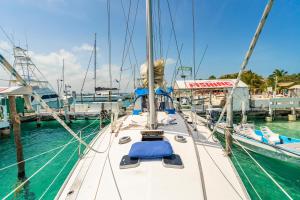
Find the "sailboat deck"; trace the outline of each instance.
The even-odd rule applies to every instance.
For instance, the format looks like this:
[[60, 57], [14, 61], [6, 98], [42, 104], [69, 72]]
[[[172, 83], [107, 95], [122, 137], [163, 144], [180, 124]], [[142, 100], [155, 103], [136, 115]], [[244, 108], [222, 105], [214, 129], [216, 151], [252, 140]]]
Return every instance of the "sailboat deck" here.
[[[117, 123], [121, 124], [119, 133], [111, 133], [110, 127], [96, 137], [91, 144], [94, 148], [104, 153], [96, 153], [90, 149], [76, 165], [58, 194], [56, 199], [164, 199], [203, 199], [207, 196], [208, 199], [247, 199], [248, 197], [236, 174], [228, 158], [224, 157], [221, 148], [209, 147], [204, 147], [199, 143], [195, 149], [194, 142], [182, 117], [177, 114], [172, 117], [173, 123], [169, 124], [164, 123], [170, 119], [165, 113], [158, 112], [158, 122], [165, 125], [158, 128], [164, 130], [164, 138], [171, 143], [174, 153], [180, 155], [184, 165], [184, 169], [170, 168], [164, 167], [161, 159], [151, 160], [141, 160], [140, 165], [134, 168], [124, 169], [120, 169], [119, 165], [121, 158], [129, 152], [130, 148], [133, 143], [141, 140], [141, 136], [140, 131], [144, 129], [147, 121], [147, 115], [135, 116], [131, 115], [127, 117], [120, 118]], [[187, 143], [180, 143], [175, 141], [174, 136], [178, 134], [182, 135], [187, 139]], [[124, 144], [119, 144], [119, 139], [124, 136], [131, 136], [131, 142]], [[209, 157], [209, 155], [213, 156], [221, 171], [226, 174], [226, 178], [219, 172]], [[196, 148], [199, 153], [199, 157], [197, 158]], [[204, 179], [200, 177], [204, 174]], [[198, 164], [201, 160], [201, 166]]]
[[[208, 199], [245, 199], [249, 198], [245, 188], [240, 178], [229, 157], [226, 156], [222, 146], [217, 140], [213, 140], [211, 136], [211, 132], [203, 122], [203, 119], [193, 113], [193, 120], [192, 115], [190, 111], [183, 113], [190, 118], [187, 120], [193, 121], [197, 128], [197, 131], [193, 131], [193, 133], [197, 147], [200, 156], [206, 190]], [[218, 192], [215, 192], [217, 188]], [[236, 196], [233, 198], [234, 194]]]

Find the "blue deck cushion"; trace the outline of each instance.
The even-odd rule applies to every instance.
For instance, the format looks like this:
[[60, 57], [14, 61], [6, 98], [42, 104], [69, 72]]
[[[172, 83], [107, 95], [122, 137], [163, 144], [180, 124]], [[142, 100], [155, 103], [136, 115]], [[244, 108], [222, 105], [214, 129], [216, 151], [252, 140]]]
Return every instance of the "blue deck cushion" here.
[[162, 158], [166, 156], [170, 156], [173, 154], [173, 150], [171, 144], [167, 141], [144, 141], [140, 142], [137, 142], [133, 144], [132, 145], [129, 153], [129, 157], [134, 158], [147, 159], [151, 159]]

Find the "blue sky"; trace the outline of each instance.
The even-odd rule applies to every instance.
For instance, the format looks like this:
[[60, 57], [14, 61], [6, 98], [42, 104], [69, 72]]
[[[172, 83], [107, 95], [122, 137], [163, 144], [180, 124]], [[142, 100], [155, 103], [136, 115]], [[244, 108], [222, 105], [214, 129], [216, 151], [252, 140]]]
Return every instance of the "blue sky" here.
[[[32, 53], [33, 58], [53, 84], [60, 75], [62, 56], [66, 61], [67, 79], [76, 91], [80, 88], [88, 61], [93, 40], [93, 34], [97, 31], [98, 51], [98, 85], [106, 85], [108, 80], [107, 71], [108, 56], [107, 45], [107, 23], [106, 0], [1, 0], [0, 15], [0, 24], [9, 34], [17, 45], [25, 45], [27, 37], [29, 48]], [[206, 78], [212, 74], [218, 76], [225, 73], [237, 72], [251, 40], [266, 4], [267, 0], [196, 0], [196, 63], [198, 64], [206, 45], [208, 45], [207, 53], [199, 70], [198, 78]], [[260, 39], [249, 63], [249, 69], [264, 75], [268, 75], [276, 68], [282, 68], [291, 73], [300, 73], [300, 0], [276, 0]], [[174, 19], [177, 38], [179, 45], [183, 44], [182, 55], [182, 64], [186, 66], [192, 66], [192, 0], [169, 0]], [[117, 80], [121, 64], [122, 52], [125, 34], [125, 20], [121, 5], [121, 0], [111, 0], [112, 54], [113, 78]], [[174, 37], [170, 39], [171, 25], [166, 0], [160, 0], [161, 10], [162, 39], [164, 56], [170, 40], [170, 49], [167, 57], [166, 76], [167, 80], [171, 79], [177, 55]], [[133, 40], [139, 66], [145, 61], [145, 0], [140, 0]], [[0, 52], [9, 57], [7, 51], [12, 51], [4, 34], [0, 31]], [[122, 89], [131, 89], [132, 72], [127, 69], [123, 74]], [[130, 30], [132, 29], [134, 16], [138, 0], [131, 0], [132, 4], [130, 19]], [[90, 90], [92, 86], [92, 74], [89, 72], [86, 90]], [[154, 17], [157, 18], [157, 0], [153, 0], [154, 12]], [[130, 0], [123, 0], [126, 12], [128, 11]], [[129, 62], [127, 58], [124, 68], [129, 69]], [[0, 70], [0, 78], [4, 78], [6, 74]], [[129, 54], [133, 60], [133, 54], [131, 49]], [[158, 51], [158, 41], [154, 45]]]

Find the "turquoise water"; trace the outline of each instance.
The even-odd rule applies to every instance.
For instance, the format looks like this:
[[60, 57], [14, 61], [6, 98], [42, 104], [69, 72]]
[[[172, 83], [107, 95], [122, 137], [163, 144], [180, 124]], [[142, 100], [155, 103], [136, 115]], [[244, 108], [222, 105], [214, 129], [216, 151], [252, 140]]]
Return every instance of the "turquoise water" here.
[[[67, 143], [72, 137], [54, 120], [49, 122], [43, 122], [41, 128], [36, 128], [36, 123], [30, 123], [22, 124], [22, 140], [24, 152], [24, 157], [27, 158]], [[21, 190], [13, 194], [9, 199], [39, 199], [43, 193], [53, 180], [77, 147], [79, 143], [75, 142], [68, 146], [65, 150], [35, 177]], [[300, 171], [298, 166], [293, 165], [269, 158], [254, 153], [250, 153], [279, 183], [294, 199], [300, 199]], [[286, 197], [255, 164], [244, 151], [237, 147], [233, 147], [233, 151], [237, 159], [262, 199], [287, 199]], [[1, 170], [4, 167], [15, 162], [15, 149], [13, 137], [0, 139], [0, 196], [1, 199], [13, 189], [17, 184], [17, 167], [15, 166], [5, 170]], [[257, 126], [267, 125], [274, 131], [288, 136], [300, 138], [300, 121], [295, 122], [279, 121], [275, 121], [271, 123], [266, 123], [263, 121], [256, 121]], [[70, 162], [65, 168], [46, 194], [43, 199], [53, 199], [77, 160], [78, 156], [77, 151], [71, 158]], [[26, 174], [28, 178], [38, 169], [57, 153], [59, 149], [26, 162]], [[233, 157], [232, 160], [242, 179], [252, 199], [259, 199], [241, 171]], [[85, 126], [89, 125], [93, 121], [81, 120], [71, 123], [71, 128], [76, 131]], [[98, 130], [99, 123], [97, 122], [86, 129], [82, 134], [83, 137], [93, 132], [93, 130]], [[90, 141], [95, 135], [91, 135], [86, 141]]]
[[[300, 171], [298, 166], [291, 164], [278, 160], [263, 156], [255, 153], [250, 153], [271, 175], [286, 191], [293, 199], [300, 199]], [[262, 199], [289, 199], [278, 188], [260, 169], [242, 149], [234, 146], [233, 151], [237, 159], [245, 173], [253, 184], [255, 189]], [[281, 121], [277, 120], [271, 123], [267, 123], [261, 120], [257, 120], [255, 123], [258, 129], [261, 126], [267, 126], [275, 132], [288, 136], [293, 137], [300, 138], [300, 121], [293, 122], [289, 122], [286, 120]], [[247, 180], [246, 179], [234, 158], [231, 158], [234, 164], [241, 177], [243, 182], [247, 189], [249, 194], [252, 199], [259, 199]]]
[[[48, 192], [44, 195], [43, 199], [53, 199], [72, 168], [78, 159], [78, 154], [76, 150], [78, 146], [77, 141], [67, 146], [59, 156], [55, 158], [52, 162], [33, 178], [30, 181], [23, 189], [11, 195], [9, 199], [39, 199], [44, 192], [70, 157], [70, 161], [51, 187], [49, 188]], [[72, 139], [71, 135], [64, 130], [56, 121], [51, 121], [47, 122], [42, 122], [41, 128], [36, 128], [36, 122], [22, 124], [22, 140], [24, 155], [25, 159], [65, 144]], [[16, 162], [16, 158], [14, 140], [13, 135], [9, 138], [0, 138], [0, 200], [4, 197], [12, 190], [13, 190], [18, 183], [17, 178], [17, 166], [2, 170], [1, 169], [6, 166]], [[99, 123], [95, 121], [89, 120], [77, 120], [72, 123], [71, 127], [75, 132], [88, 125], [94, 122], [91, 126], [87, 127], [82, 133], [82, 137], [89, 135], [90, 136], [84, 140], [90, 142], [95, 135], [90, 133], [99, 131]], [[26, 171], [26, 177], [30, 176], [56, 154], [60, 149], [54, 151], [43, 155], [34, 159], [30, 160], [25, 163]]]

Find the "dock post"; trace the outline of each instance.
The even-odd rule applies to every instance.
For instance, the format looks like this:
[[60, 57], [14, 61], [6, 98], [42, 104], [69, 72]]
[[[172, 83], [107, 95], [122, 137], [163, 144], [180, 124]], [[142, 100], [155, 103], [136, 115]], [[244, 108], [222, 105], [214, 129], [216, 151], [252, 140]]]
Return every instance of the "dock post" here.
[[112, 93], [110, 89], [109, 91], [108, 102], [112, 102], [112, 96], [111, 98]]
[[[78, 157], [80, 160], [81, 156], [81, 144], [79, 141], [78, 148]], [[83, 132], [79, 131], [79, 138], [82, 139], [82, 133]]]
[[226, 116], [227, 126], [225, 132], [225, 141], [226, 143], [225, 152], [227, 156], [231, 156], [232, 142], [233, 123], [233, 98], [231, 97], [227, 97], [227, 118]]
[[41, 127], [41, 118], [40, 113], [41, 105], [38, 104], [36, 110], [37, 110], [36, 113], [36, 124], [37, 128]]
[[36, 123], [37, 128], [40, 128], [41, 126], [41, 118], [38, 114], [37, 116]]
[[[7, 122], [10, 120], [8, 120], [8, 116], [7, 107], [5, 106], [1, 106], [0, 104], [0, 110], [1, 108], [0, 114], [0, 116], [2, 112], [2, 114], [3, 120]], [[10, 125], [9, 127], [1, 129], [0, 132], [0, 137], [1, 137], [4, 136], [2, 137], [10, 136]], [[1, 115], [0, 118], [1, 120]]]
[[246, 107], [245, 101], [242, 101], [242, 124], [246, 124], [247, 122]]
[[16, 110], [16, 105], [15, 96], [9, 96], [9, 97], [10, 117], [13, 125], [14, 140], [16, 147], [16, 152], [18, 165], [18, 178], [19, 180], [23, 180], [25, 177], [25, 164], [23, 154], [23, 150], [20, 135], [21, 131], [20, 124], [20, 118]]
[[64, 102], [64, 113], [66, 122], [69, 123], [70, 121], [68, 110], [68, 103], [66, 99]]
[[273, 118], [273, 116], [272, 103], [270, 100], [269, 105], [269, 114], [268, 112], [269, 115], [265, 117], [265, 121], [268, 122], [272, 122]]
[[104, 103], [101, 103], [101, 107], [100, 111], [101, 109], [100, 114], [100, 127], [101, 129], [105, 127], [104, 126], [105, 112]]
[[295, 107], [292, 107], [291, 110], [291, 114], [288, 115], [288, 120], [291, 121], [296, 121], [297, 117], [296, 116], [296, 111]]

